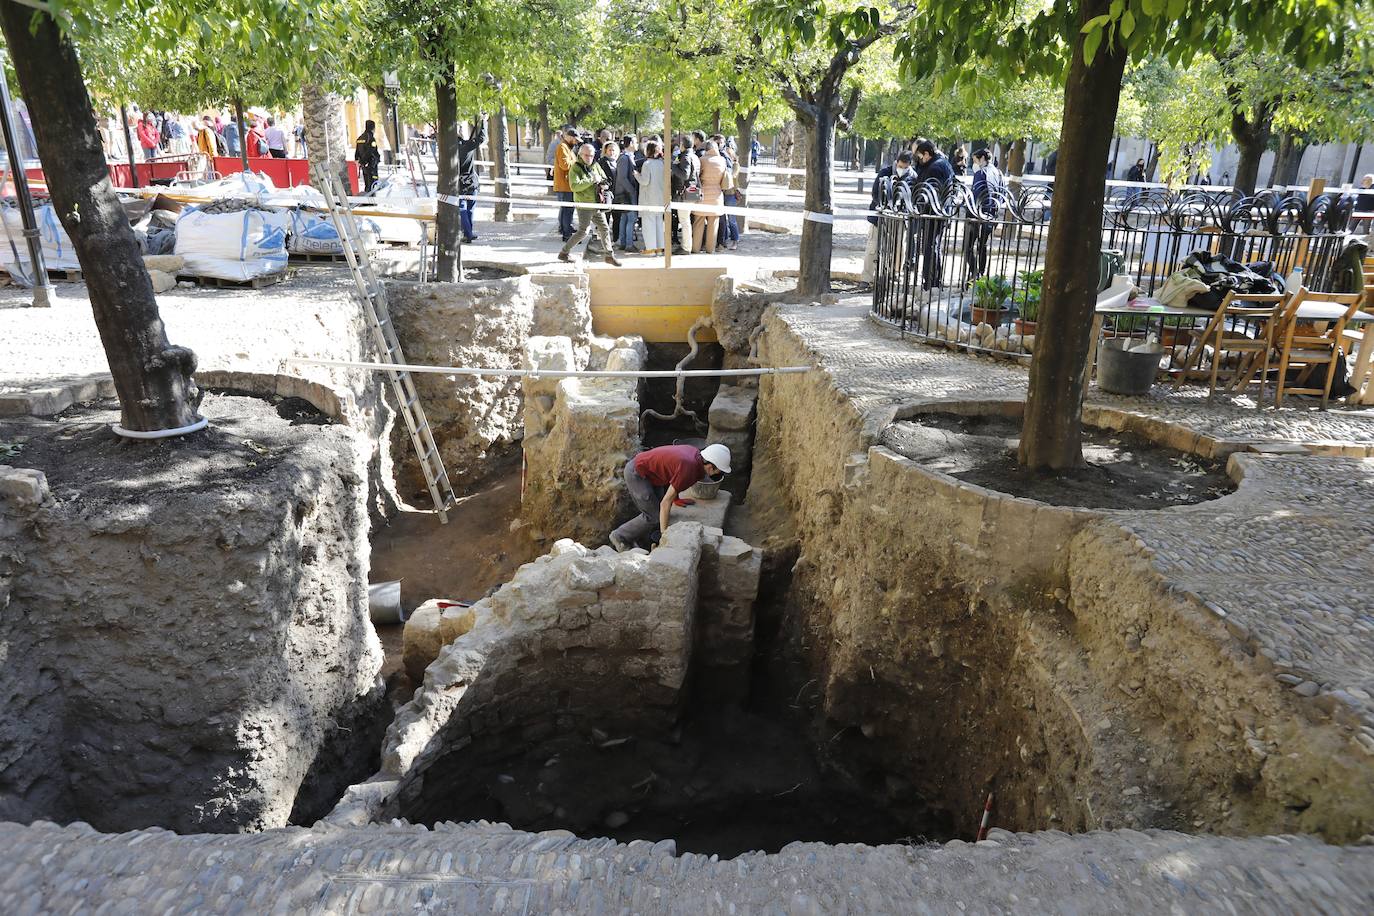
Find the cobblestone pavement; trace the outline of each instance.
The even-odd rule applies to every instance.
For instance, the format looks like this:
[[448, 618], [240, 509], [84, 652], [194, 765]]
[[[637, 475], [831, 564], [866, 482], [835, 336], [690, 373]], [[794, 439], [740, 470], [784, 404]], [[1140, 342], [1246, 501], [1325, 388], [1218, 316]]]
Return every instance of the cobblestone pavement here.
[[692, 853], [674, 857], [671, 841], [622, 845], [606, 840], [580, 840], [562, 831], [534, 834], [483, 824], [435, 827], [380, 826], [332, 830], [285, 829], [260, 834], [179, 836], [159, 829], [104, 836], [83, 827], [0, 825], [6, 867], [0, 886], [8, 914], [69, 913], [282, 913], [645, 914], [1122, 913], [1133, 914], [1193, 912], [1347, 914], [1374, 912], [1374, 847], [1331, 847], [1306, 838], [1224, 839], [1158, 831], [1012, 834], [994, 829], [988, 842], [925, 847], [793, 844], [775, 855], [749, 854], [724, 862]]
[[[810, 347], [817, 359], [862, 411], [928, 398], [1024, 399], [1029, 372], [1018, 363], [934, 347], [880, 327], [867, 320], [868, 298], [852, 296], [831, 307], [790, 306], [779, 315]], [[1244, 439], [1311, 443], [1348, 443], [1374, 448], [1374, 408], [1350, 410], [1339, 404], [1325, 411], [1290, 398], [1281, 410], [1256, 406], [1253, 387], [1249, 395], [1219, 396], [1209, 406], [1205, 386], [1189, 385], [1176, 392], [1168, 385], [1156, 385], [1148, 397], [1121, 397], [1090, 389], [1088, 401], [1177, 424], [1218, 439]]]
[[1169, 581], [1201, 597], [1213, 612], [1224, 618], [1233, 635], [1252, 644], [1271, 663], [1274, 676], [1304, 697], [1327, 697], [1354, 710], [1364, 722], [1358, 740], [1374, 755], [1374, 607], [1370, 600], [1374, 561], [1374, 461], [1366, 459], [1287, 456], [1248, 460], [1245, 486], [1227, 500], [1176, 508], [1165, 514], [1146, 512], [1123, 513], [1118, 520], [1155, 552], [1154, 564]]

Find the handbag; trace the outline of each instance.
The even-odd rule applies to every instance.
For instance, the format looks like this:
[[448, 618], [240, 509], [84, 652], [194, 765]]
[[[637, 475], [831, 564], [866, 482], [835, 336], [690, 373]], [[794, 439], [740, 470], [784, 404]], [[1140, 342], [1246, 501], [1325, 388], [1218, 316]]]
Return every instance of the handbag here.
[[721, 186], [722, 191], [732, 191], [736, 189], [735, 181], [732, 169], [726, 168], [722, 175]]
[[681, 195], [682, 202], [700, 202], [703, 198], [699, 185], [694, 180], [685, 186]]

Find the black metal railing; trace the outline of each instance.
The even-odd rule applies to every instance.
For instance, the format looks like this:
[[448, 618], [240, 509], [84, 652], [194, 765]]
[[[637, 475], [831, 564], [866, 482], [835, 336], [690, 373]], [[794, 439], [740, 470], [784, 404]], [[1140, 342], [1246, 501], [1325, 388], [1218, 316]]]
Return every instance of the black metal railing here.
[[[884, 178], [879, 190], [872, 300], [872, 315], [907, 334], [961, 348], [1023, 356], [1033, 351], [1053, 191], [1051, 186], [1030, 183], [1017, 193], [1000, 196], [996, 207], [978, 206], [969, 187], [958, 182], [942, 194], [930, 185], [913, 188]], [[1191, 191], [1175, 194], [1161, 189], [1111, 188], [1103, 213], [1101, 285], [1104, 289], [1114, 274], [1126, 274], [1148, 295], [1155, 293], [1194, 251], [1223, 254], [1245, 264], [1264, 261], [1283, 276], [1301, 264], [1307, 287], [1320, 290], [1331, 289], [1351, 212], [1349, 200], [1326, 195], [1313, 198], [1269, 192], [1242, 198], [1220, 192]], [[1187, 332], [1198, 320], [1145, 313], [1106, 320], [1107, 329], [1121, 336], [1155, 335], [1169, 347], [1192, 345]], [[1186, 352], [1173, 352], [1170, 363], [1186, 357]]]

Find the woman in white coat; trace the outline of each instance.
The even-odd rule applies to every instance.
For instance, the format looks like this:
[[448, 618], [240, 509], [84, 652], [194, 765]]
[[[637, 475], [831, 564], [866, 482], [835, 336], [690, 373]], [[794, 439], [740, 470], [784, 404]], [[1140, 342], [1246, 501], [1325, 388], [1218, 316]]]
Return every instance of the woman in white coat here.
[[[641, 205], [661, 207], [666, 198], [664, 161], [661, 142], [649, 139], [645, 145], [645, 159], [640, 168], [635, 174], [639, 184], [639, 201]], [[646, 255], [661, 254], [664, 244], [663, 214], [661, 209], [656, 212], [644, 210], [640, 212], [644, 251]]]

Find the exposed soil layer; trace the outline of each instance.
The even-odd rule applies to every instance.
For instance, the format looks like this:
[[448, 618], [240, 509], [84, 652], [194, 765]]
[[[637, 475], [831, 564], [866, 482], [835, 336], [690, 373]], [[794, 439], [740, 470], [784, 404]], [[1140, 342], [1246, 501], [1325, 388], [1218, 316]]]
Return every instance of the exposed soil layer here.
[[1113, 509], [1146, 509], [1193, 504], [1219, 498], [1235, 488], [1225, 471], [1225, 462], [1206, 459], [1167, 448], [1129, 433], [1083, 427], [1083, 451], [1086, 467], [1051, 476], [1021, 468], [1016, 456], [1022, 424], [1019, 418], [931, 413], [893, 423], [883, 433], [881, 444], [929, 468], [982, 487], [1055, 505]]
[[369, 622], [362, 573], [366, 559], [366, 443], [301, 400], [209, 391], [199, 409], [212, 422], [206, 430], [166, 440], [132, 441], [109, 430], [120, 414], [114, 399], [72, 408], [51, 421], [25, 417], [0, 421], [6, 463], [44, 471], [53, 497], [15, 526], [0, 527], [0, 549], [10, 593], [0, 632], [0, 744], [23, 765], [0, 768], [0, 819], [83, 819], [107, 831], [154, 825], [190, 832], [253, 830], [315, 820], [347, 785], [375, 767], [375, 749], [389, 716], [375, 683], [382, 656]]

